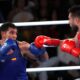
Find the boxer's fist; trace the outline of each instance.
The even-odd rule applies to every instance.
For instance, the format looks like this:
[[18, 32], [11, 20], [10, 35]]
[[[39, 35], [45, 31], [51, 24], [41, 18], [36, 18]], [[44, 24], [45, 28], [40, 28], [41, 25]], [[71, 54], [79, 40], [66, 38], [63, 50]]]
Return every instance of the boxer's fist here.
[[46, 40], [47, 40], [51, 38], [46, 36], [41, 35], [36, 37], [34, 42], [35, 46], [39, 48], [43, 47], [44, 44]]
[[39, 48], [43, 47], [43, 45], [54, 46], [58, 46], [60, 44], [60, 40], [59, 39], [55, 39], [45, 36], [41, 35], [36, 37], [34, 42], [35, 46]]
[[66, 52], [76, 57], [79, 57], [80, 53], [80, 48], [76, 48], [76, 45], [74, 40], [64, 40], [61, 45], [60, 47], [62, 51]]
[[17, 48], [17, 46], [16, 41], [15, 41], [11, 39], [7, 39], [4, 44], [0, 47], [0, 55], [6, 55], [9, 50], [12, 49], [13, 49], [13, 50]]
[[45, 48], [41, 47], [43, 48], [37, 48], [34, 43], [31, 43], [29, 48], [30, 52], [36, 56], [39, 56], [45, 53]]
[[75, 42], [76, 41], [71, 40], [67, 40], [69, 39], [65, 40], [62, 42], [60, 47], [62, 51], [69, 53], [71, 53], [71, 50], [76, 47]]

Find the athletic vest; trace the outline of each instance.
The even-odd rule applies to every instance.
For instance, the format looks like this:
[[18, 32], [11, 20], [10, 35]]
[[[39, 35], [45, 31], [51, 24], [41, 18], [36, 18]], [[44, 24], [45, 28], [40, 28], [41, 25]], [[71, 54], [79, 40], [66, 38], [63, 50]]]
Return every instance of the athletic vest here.
[[26, 72], [26, 62], [25, 58], [22, 57], [24, 56], [22, 56], [20, 51], [18, 46], [17, 49], [13, 52], [8, 55], [5, 60], [0, 61], [0, 80], [28, 80]]

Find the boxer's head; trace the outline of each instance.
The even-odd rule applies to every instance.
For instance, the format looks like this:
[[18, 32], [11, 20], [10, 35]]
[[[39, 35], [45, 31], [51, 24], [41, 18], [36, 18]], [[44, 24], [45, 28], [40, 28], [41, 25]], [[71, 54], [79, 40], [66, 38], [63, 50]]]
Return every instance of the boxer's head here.
[[16, 40], [17, 36], [17, 29], [15, 25], [9, 22], [5, 23], [1, 26], [1, 34], [2, 38], [11, 38], [15, 40]]
[[69, 8], [68, 12], [69, 10], [69, 17], [68, 15], [70, 25], [73, 29], [76, 25], [79, 29], [80, 25], [80, 5], [74, 5], [76, 6], [71, 6], [73, 7]]

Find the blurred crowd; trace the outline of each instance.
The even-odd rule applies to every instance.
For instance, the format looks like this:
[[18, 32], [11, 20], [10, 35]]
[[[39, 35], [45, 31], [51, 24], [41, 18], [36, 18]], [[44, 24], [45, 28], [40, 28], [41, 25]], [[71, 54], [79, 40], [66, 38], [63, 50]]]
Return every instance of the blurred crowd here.
[[[11, 21], [9, 22], [24, 22], [39, 21], [48, 21], [63, 20], [67, 20], [68, 18], [68, 9], [70, 6], [80, 4], [80, 0], [0, 0], [0, 23]], [[17, 29], [19, 30], [18, 36], [18, 40], [24, 40], [30, 42], [34, 41], [35, 37], [39, 35], [44, 35], [49, 36], [53, 38], [66, 39], [64, 38], [72, 37], [74, 36], [77, 30], [77, 29], [72, 32], [72, 30], [69, 25], [53, 25], [49, 26], [45, 25], [46, 26], [34, 26], [28, 27], [30, 26], [25, 27], [23, 26]], [[57, 51], [56, 47], [55, 49], [51, 48], [48, 48], [47, 50], [49, 54], [49, 57], [56, 56]], [[55, 54], [52, 53], [54, 52]]]
[[[78, 4], [80, 3], [80, 1], [78, 0], [0, 0], [0, 20], [1, 24], [3, 22], [11, 21], [9, 22], [27, 22], [31, 21], [29, 22], [34, 21], [48, 21], [63, 20], [67, 20], [68, 18], [68, 8], [73, 5]], [[51, 37], [55, 37], [58, 38], [63, 39], [67, 37], [74, 36], [75, 33], [74, 31], [74, 34], [71, 34], [70, 32], [71, 30], [69, 26], [67, 25], [60, 25], [62, 26], [58, 25], [61, 27], [57, 27], [56, 25], [46, 26], [48, 25], [44, 26], [38, 26], [34, 28], [35, 27], [31, 27], [23, 28], [23, 34], [21, 34], [25, 37], [22, 37], [26, 40], [31, 42], [32, 41], [33, 41], [36, 36], [39, 35], [43, 35], [41, 34], [46, 35]], [[31, 39], [30, 37], [33, 37], [32, 40]], [[22, 30], [21, 28], [20, 31]]]

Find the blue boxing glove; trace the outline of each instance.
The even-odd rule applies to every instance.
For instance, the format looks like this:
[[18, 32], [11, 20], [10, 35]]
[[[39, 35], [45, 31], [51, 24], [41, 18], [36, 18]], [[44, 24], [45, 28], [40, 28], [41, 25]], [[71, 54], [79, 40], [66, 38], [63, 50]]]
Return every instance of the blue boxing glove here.
[[37, 48], [34, 43], [31, 43], [29, 48], [30, 52], [36, 56], [39, 56], [45, 53], [45, 48], [41, 47], [43, 48]]
[[4, 44], [0, 47], [0, 55], [3, 55], [1, 56], [6, 55], [7, 55], [7, 52], [11, 49], [15, 50], [17, 47], [16, 41], [11, 39], [7, 39]]

